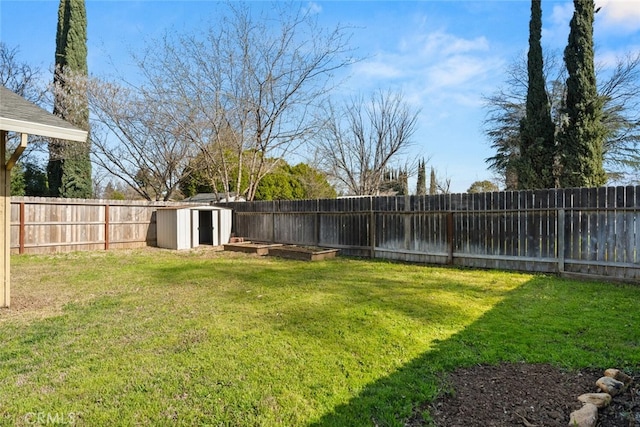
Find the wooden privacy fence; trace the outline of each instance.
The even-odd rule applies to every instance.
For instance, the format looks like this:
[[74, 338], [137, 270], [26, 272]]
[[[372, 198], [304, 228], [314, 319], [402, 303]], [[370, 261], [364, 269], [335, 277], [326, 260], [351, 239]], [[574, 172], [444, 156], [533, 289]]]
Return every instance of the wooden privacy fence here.
[[425, 196], [367, 197], [321, 200], [230, 203], [225, 205], [234, 209], [234, 234], [254, 240], [303, 245], [314, 245], [341, 249], [344, 254], [424, 263], [543, 272], [567, 273], [633, 280], [640, 280], [640, 186], [611, 187]]
[[131, 248], [157, 245], [155, 212], [158, 207], [177, 205], [171, 202], [122, 201], [106, 200], [42, 198], [38, 197], [11, 197], [11, 253], [40, 253], [65, 252], [83, 250], [103, 250], [113, 248]]

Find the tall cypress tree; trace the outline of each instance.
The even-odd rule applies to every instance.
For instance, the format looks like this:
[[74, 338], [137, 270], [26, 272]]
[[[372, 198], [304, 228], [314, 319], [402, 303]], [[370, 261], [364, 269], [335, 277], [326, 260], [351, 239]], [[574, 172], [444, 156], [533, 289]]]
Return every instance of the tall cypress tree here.
[[436, 175], [435, 171], [433, 167], [431, 167], [430, 176], [429, 195], [433, 195], [437, 194], [437, 184]]
[[404, 170], [400, 170], [399, 173], [398, 180], [400, 181], [400, 185], [402, 190], [402, 195], [408, 195], [410, 194], [409, 190], [408, 181], [408, 173], [406, 169]]
[[418, 162], [418, 170], [416, 190], [416, 194], [420, 196], [425, 196], [427, 191], [426, 186], [426, 167], [424, 159]]
[[555, 128], [551, 115], [550, 105], [545, 85], [543, 66], [543, 56], [541, 44], [542, 28], [542, 19], [541, 0], [531, 0], [531, 11], [528, 59], [528, 87], [526, 101], [526, 114], [521, 123], [520, 136], [520, 157], [517, 163], [518, 186], [522, 189], [551, 188], [555, 187], [554, 167], [555, 151]]
[[[86, 91], [78, 79], [88, 75], [87, 58], [87, 25], [85, 0], [60, 0], [56, 41], [54, 84], [59, 88], [55, 99], [53, 113], [82, 129], [89, 130], [89, 112]], [[56, 140], [49, 143], [49, 161], [47, 168], [50, 192], [52, 196], [63, 197], [90, 198], [92, 194], [90, 151], [90, 144]]]
[[607, 181], [603, 165], [603, 148], [606, 132], [602, 122], [602, 110], [603, 104], [597, 93], [594, 59], [593, 38], [594, 6], [593, 0], [574, 0], [574, 12], [570, 25], [568, 44], [564, 52], [564, 57], [568, 73], [566, 104], [566, 124], [558, 139], [560, 154], [560, 187], [591, 187], [604, 185]]

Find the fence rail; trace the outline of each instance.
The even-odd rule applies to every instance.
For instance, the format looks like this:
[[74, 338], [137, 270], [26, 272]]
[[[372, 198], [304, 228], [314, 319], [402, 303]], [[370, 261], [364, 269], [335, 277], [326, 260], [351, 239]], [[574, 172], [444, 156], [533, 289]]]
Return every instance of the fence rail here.
[[[372, 197], [318, 200], [228, 203], [224, 206], [233, 208], [233, 230], [236, 235], [254, 240], [340, 248], [345, 254], [414, 262], [545, 272], [554, 272], [606, 277], [640, 281], [640, 186], [597, 188], [396, 197]], [[158, 207], [181, 205], [173, 202], [147, 202], [13, 197], [11, 203], [11, 249], [13, 253], [40, 253], [152, 246], [157, 242], [155, 212]]]
[[290, 244], [312, 245], [339, 248], [346, 254], [425, 263], [544, 272], [554, 272], [635, 280], [640, 280], [640, 186], [612, 187], [441, 195], [432, 196], [372, 197], [326, 200], [227, 203], [234, 211], [234, 233], [250, 239]]
[[61, 199], [34, 197], [11, 197], [11, 253], [41, 253], [64, 252], [80, 250], [98, 250], [141, 247], [149, 245], [153, 246], [157, 243], [155, 211], [159, 207], [177, 205], [172, 202], [123, 201], [82, 199]]

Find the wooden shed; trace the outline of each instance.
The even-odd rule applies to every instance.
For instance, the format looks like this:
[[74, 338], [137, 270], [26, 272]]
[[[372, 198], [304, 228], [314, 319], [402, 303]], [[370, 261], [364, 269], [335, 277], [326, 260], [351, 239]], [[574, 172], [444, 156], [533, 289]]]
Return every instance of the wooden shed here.
[[[3, 86], [0, 86], [0, 226], [3, 242], [0, 251], [0, 268], [2, 276], [0, 287], [0, 307], [10, 307], [10, 192], [11, 170], [28, 144], [28, 135], [35, 135], [71, 141], [82, 142], [87, 141], [87, 132], [76, 127], [30, 102]], [[8, 151], [7, 143], [9, 131], [20, 135], [20, 143], [11, 154]]]
[[156, 218], [157, 228], [157, 243], [158, 247], [178, 250], [194, 248], [203, 245], [219, 246], [229, 242], [232, 222], [232, 209], [209, 206], [177, 206], [158, 209]]

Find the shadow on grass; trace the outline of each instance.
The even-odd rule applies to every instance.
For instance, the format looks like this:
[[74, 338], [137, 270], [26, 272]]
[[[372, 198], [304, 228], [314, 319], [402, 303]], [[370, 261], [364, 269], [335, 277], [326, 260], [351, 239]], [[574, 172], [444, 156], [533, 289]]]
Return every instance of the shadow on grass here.
[[423, 354], [389, 375], [370, 384], [346, 404], [339, 406], [311, 425], [315, 427], [376, 425], [380, 426], [405, 425], [406, 420], [416, 411], [424, 411], [423, 418], [429, 419], [427, 404], [440, 394], [443, 374], [454, 369], [475, 364], [494, 364], [502, 362], [548, 363], [567, 369], [590, 367], [603, 368], [613, 366], [637, 370], [640, 362], [640, 312], [634, 308], [640, 296], [640, 287], [599, 283], [584, 283], [540, 276], [533, 279], [513, 291], [501, 302], [462, 331], [437, 344], [434, 349]]
[[[273, 295], [275, 316], [268, 319], [274, 329], [320, 341], [330, 350], [342, 351], [352, 345], [341, 331], [332, 330], [333, 325], [343, 325], [354, 318], [354, 310], [364, 307], [382, 312], [397, 312], [413, 320], [416, 327], [428, 327], [433, 324], [467, 324], [464, 329], [438, 342], [431, 341], [431, 348], [385, 377], [371, 382], [347, 403], [330, 409], [328, 413], [311, 425], [315, 427], [332, 426], [402, 426], [409, 417], [440, 394], [442, 374], [460, 367], [507, 362], [548, 363], [567, 369], [616, 367], [637, 369], [640, 363], [640, 312], [636, 307], [640, 296], [640, 286], [574, 281], [548, 276], [536, 276], [524, 283], [512, 284], [509, 288], [473, 283], [479, 276], [476, 271], [454, 270], [453, 279], [433, 277], [444, 270], [425, 267], [405, 269], [397, 279], [386, 270], [384, 262], [343, 262], [338, 269], [333, 262], [312, 264], [286, 261], [255, 262], [251, 269], [238, 268], [232, 261], [216, 263], [216, 276], [233, 278], [239, 287], [219, 290], [228, 293], [237, 293], [239, 298], [253, 288], [259, 289], [266, 305]], [[211, 276], [210, 265], [188, 263], [157, 271], [158, 279], [170, 283], [181, 283], [187, 278]], [[464, 303], [477, 298], [495, 302], [484, 306], [489, 310], [481, 315], [468, 309]], [[367, 328], [378, 329], [377, 319], [364, 313], [354, 319], [363, 322], [353, 326], [361, 331]], [[300, 291], [291, 303], [278, 297], [279, 292], [291, 292], [292, 287]], [[362, 280], [358, 269], [366, 269], [366, 280]], [[304, 300], [308, 293], [316, 299]]]
[[[175, 350], [196, 349], [205, 340], [200, 359], [180, 354], [177, 359], [201, 370], [209, 360], [207, 351], [227, 341], [235, 351], [248, 347], [250, 363], [238, 365], [243, 372], [264, 361], [270, 374], [249, 390], [251, 395], [260, 395], [268, 380], [283, 388], [298, 384], [294, 397], [304, 401], [292, 411], [304, 412], [304, 406], [314, 406], [308, 415], [284, 414], [290, 425], [315, 419], [314, 426], [402, 425], [413, 412], [439, 394], [441, 374], [461, 366], [508, 361], [545, 362], [568, 368], [609, 366], [637, 368], [640, 364], [640, 313], [637, 309], [640, 287], [562, 280], [551, 277], [473, 271], [344, 259], [330, 262], [310, 263], [260, 259], [208, 258], [188, 255], [172, 256], [157, 254], [128, 258], [104, 257], [103, 263], [119, 265], [106, 277], [96, 276], [82, 286], [97, 295], [68, 305], [63, 316], [36, 322], [25, 331], [20, 325], [1, 329], [9, 345], [1, 356], [19, 360], [8, 368], [42, 369], [52, 361], [31, 350], [31, 346], [64, 350], [68, 344], [77, 351], [55, 362], [64, 369], [71, 364], [91, 369], [107, 360], [101, 343], [113, 343], [111, 360], [121, 362], [115, 353], [145, 344], [150, 351], [135, 353], [124, 371], [137, 378], [147, 354], [157, 354], [156, 371], [172, 370]], [[229, 394], [238, 404], [233, 415], [246, 416], [246, 405], [251, 405], [250, 396]], [[229, 320], [225, 333], [215, 336], [217, 326], [210, 321], [212, 313]], [[218, 376], [201, 376], [206, 392], [219, 384]], [[273, 419], [256, 416], [236, 425], [266, 424]], [[90, 333], [80, 342], [74, 328], [77, 323]], [[77, 262], [74, 272], [81, 279], [87, 262]], [[275, 373], [290, 360], [296, 367]], [[114, 373], [107, 369], [98, 371], [107, 379]], [[110, 389], [114, 396], [120, 396], [120, 388]], [[219, 301], [224, 312], [215, 313]], [[206, 343], [209, 332], [216, 337]], [[260, 351], [271, 352], [261, 359]], [[243, 331], [236, 343], [236, 331]], [[313, 377], [319, 371], [324, 378]]]

